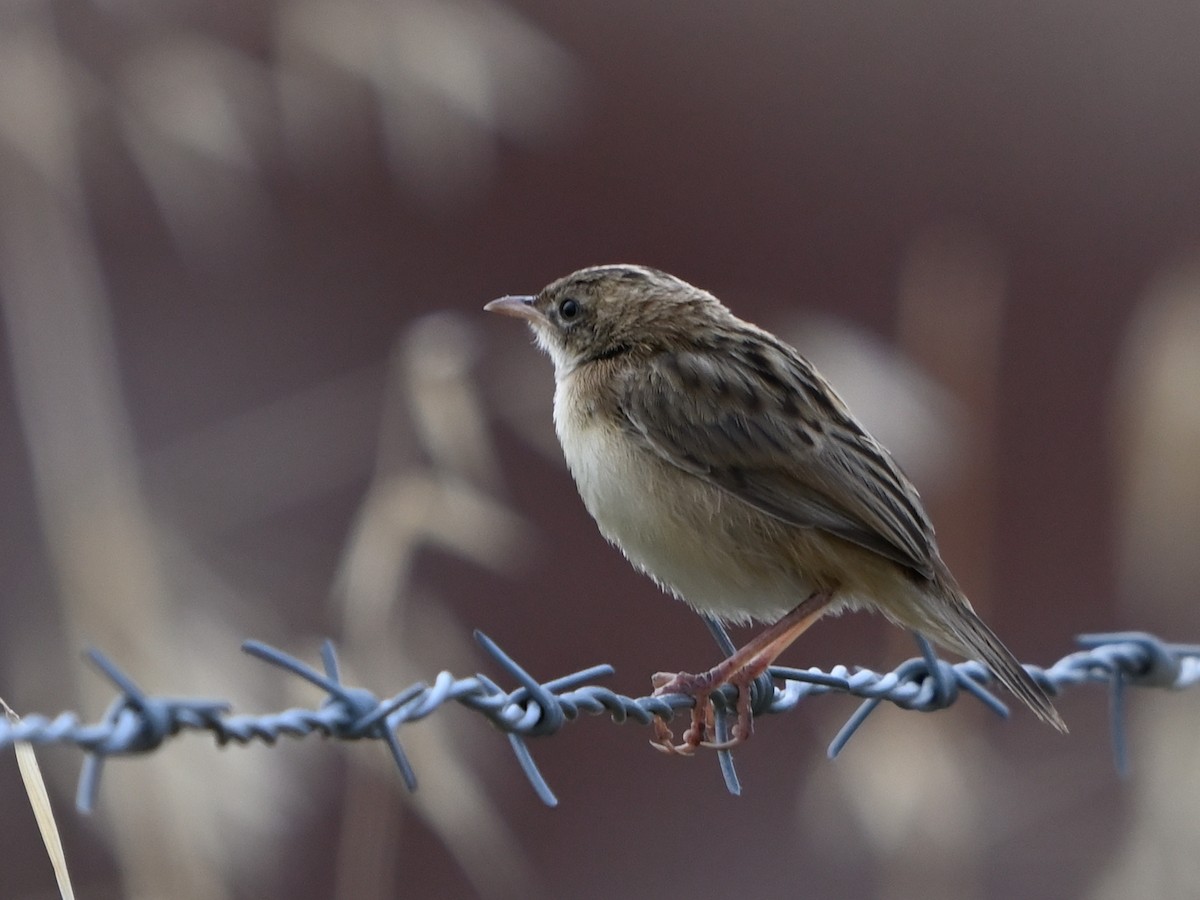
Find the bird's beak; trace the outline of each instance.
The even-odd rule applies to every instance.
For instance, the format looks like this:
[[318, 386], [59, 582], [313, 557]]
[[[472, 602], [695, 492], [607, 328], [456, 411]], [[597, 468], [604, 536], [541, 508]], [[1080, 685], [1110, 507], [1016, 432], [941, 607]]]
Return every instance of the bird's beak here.
[[491, 301], [485, 305], [484, 310], [523, 319], [531, 323], [536, 323], [544, 320], [542, 313], [534, 306], [535, 296], [527, 295], [510, 295]]

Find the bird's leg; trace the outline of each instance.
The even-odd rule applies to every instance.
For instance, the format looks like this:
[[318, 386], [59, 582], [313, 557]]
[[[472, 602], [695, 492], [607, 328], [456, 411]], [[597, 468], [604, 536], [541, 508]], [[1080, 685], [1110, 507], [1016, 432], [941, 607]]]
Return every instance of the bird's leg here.
[[[701, 745], [723, 750], [749, 739], [752, 732], [752, 715], [750, 707], [750, 686], [777, 658], [791, 644], [825, 612], [832, 596], [826, 593], [815, 593], [719, 664], [704, 673], [658, 673], [653, 676], [654, 696], [681, 694], [693, 697], [694, 701], [690, 725], [679, 744], [674, 744], [674, 734], [661, 718], [655, 720], [655, 735], [651, 745], [667, 753], [690, 755]], [[713, 713], [710, 695], [727, 683], [737, 688], [736, 719], [730, 740], [719, 744], [713, 742]]]

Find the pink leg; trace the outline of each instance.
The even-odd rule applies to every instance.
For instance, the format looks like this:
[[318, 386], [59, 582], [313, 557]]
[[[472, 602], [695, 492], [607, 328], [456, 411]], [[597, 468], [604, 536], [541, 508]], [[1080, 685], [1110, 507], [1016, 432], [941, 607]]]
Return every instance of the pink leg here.
[[[749, 686], [772, 665], [776, 658], [825, 612], [831, 598], [830, 594], [814, 594], [712, 669], [699, 674], [677, 673], [658, 673], [653, 676], [654, 695], [683, 694], [694, 698], [691, 723], [679, 745], [674, 744], [674, 734], [661, 719], [656, 719], [653, 746], [667, 753], [691, 755], [699, 745], [725, 749], [741, 743], [749, 738], [753, 730]], [[730, 740], [720, 744], [713, 743], [714, 734], [711, 694], [726, 684], [734, 685], [738, 692], [736, 704], [737, 718]]]

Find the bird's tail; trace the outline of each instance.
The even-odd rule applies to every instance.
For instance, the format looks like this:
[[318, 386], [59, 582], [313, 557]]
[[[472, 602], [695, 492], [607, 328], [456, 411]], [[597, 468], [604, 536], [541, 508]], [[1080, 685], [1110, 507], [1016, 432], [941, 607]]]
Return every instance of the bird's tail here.
[[1042, 720], [1064, 734], [1069, 730], [1046, 693], [996, 635], [979, 617], [951, 581], [941, 602], [945, 605], [937, 619], [940, 633], [927, 635], [966, 657], [979, 660], [986, 664], [998, 681]]
[[925, 635], [968, 658], [982, 661], [1002, 684], [1040, 719], [1065, 734], [1068, 726], [1043, 689], [983, 620], [979, 618], [943, 564], [936, 578], [938, 612], [932, 619], [935, 624]]

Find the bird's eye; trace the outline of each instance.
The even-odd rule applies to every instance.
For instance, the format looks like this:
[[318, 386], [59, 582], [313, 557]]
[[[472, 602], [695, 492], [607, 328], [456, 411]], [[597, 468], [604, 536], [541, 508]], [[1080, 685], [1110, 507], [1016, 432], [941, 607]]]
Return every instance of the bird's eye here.
[[570, 320], [575, 318], [580, 311], [580, 305], [578, 301], [572, 298], [566, 298], [560, 302], [558, 309], [559, 314], [563, 320]]

